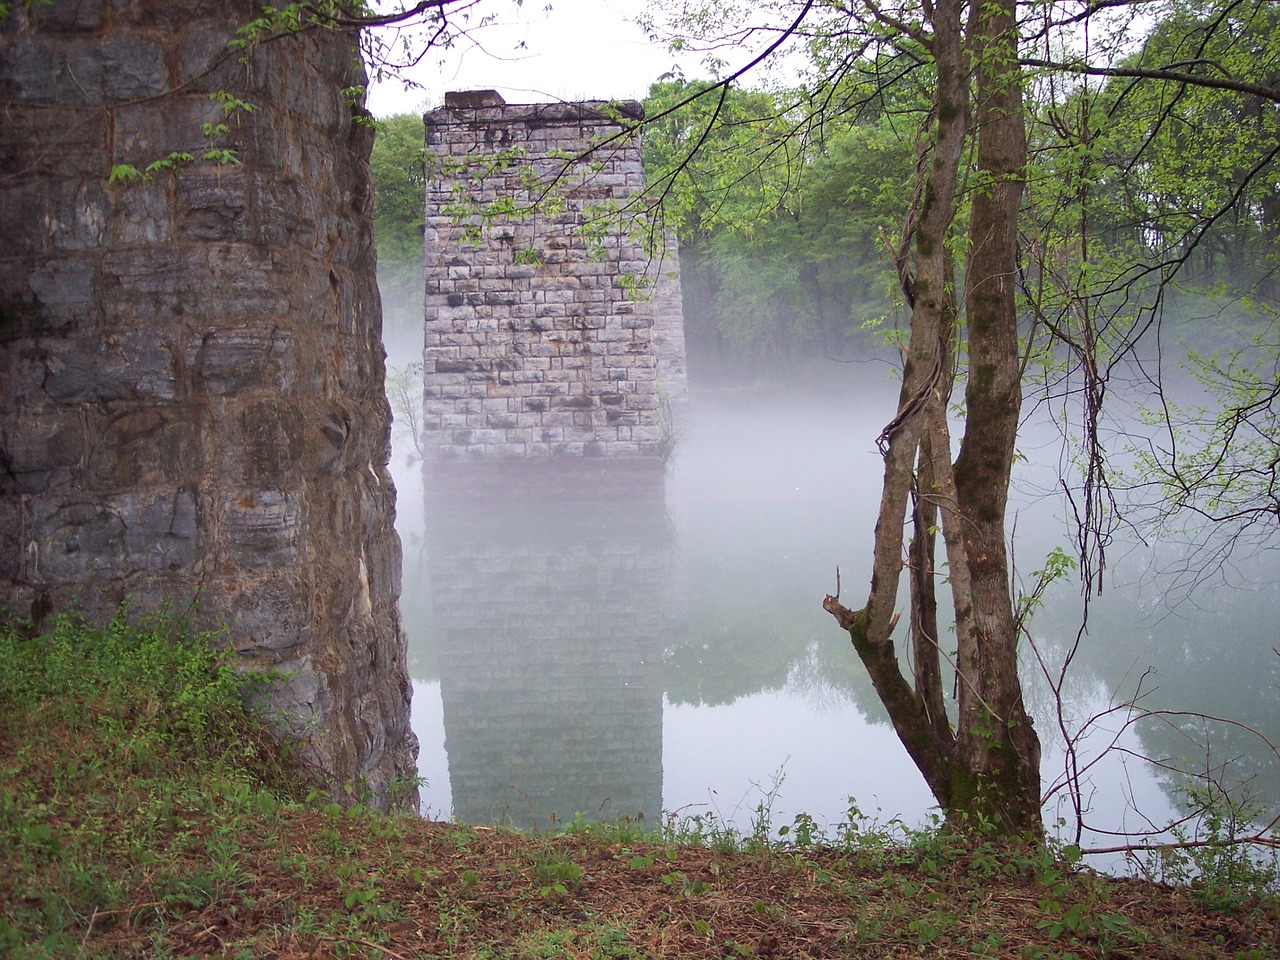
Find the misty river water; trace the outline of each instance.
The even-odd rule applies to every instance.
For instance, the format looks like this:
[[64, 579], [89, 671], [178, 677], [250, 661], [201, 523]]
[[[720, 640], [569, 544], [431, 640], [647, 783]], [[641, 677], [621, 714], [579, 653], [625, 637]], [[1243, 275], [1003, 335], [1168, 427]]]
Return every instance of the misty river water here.
[[[457, 502], [423, 486], [421, 470], [398, 451], [394, 460], [404, 558], [402, 608], [408, 639], [425, 813], [436, 818], [542, 827], [573, 819], [707, 815], [749, 831], [764, 808], [775, 830], [802, 812], [832, 831], [856, 809], [878, 821], [922, 825], [936, 812], [923, 781], [894, 736], [847, 639], [820, 605], [839, 573], [846, 603], [865, 598], [882, 465], [873, 440], [890, 418], [895, 387], [876, 366], [854, 365], [825, 390], [694, 391], [664, 489], [632, 502], [566, 489], [557, 497], [526, 498], [518, 490], [486, 502]], [[1186, 591], [1178, 543], [1112, 548], [1105, 592], [1091, 604], [1087, 629], [1063, 686], [1059, 710], [1030, 647], [1024, 663], [1029, 703], [1044, 745], [1045, 791], [1063, 785], [1065, 735], [1140, 689], [1147, 710], [1195, 711], [1239, 722], [1280, 740], [1280, 555], [1263, 551]], [[1269, 806], [1280, 796], [1280, 765], [1262, 741], [1241, 726], [1211, 727], [1183, 713], [1128, 724], [1123, 711], [1104, 716], [1076, 746], [1077, 763], [1087, 765], [1110, 743], [1114, 747], [1079, 780], [1087, 846], [1169, 822], [1185, 808], [1168, 767], [1215, 768]], [[1063, 498], [1052, 488], [1059, 455], [1055, 444], [1024, 441], [1016, 490], [1015, 558], [1024, 583], [1055, 545], [1071, 551]], [[1071, 580], [1052, 586], [1030, 629], [1049, 674], [1056, 675], [1080, 627], [1079, 585]], [[1076, 818], [1070, 792], [1059, 788], [1046, 802], [1046, 823], [1070, 839]]]

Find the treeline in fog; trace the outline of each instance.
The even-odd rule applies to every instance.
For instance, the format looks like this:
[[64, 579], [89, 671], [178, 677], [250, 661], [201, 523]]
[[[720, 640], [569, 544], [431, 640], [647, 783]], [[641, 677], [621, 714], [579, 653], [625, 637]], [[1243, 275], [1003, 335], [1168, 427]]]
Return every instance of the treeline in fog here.
[[[854, 70], [836, 70], [847, 49], [814, 44], [804, 84], [764, 90], [669, 78], [653, 85], [646, 100], [645, 163], [662, 222], [679, 233], [692, 376], [705, 382], [779, 377], [812, 359], [858, 359], [883, 348], [907, 318], [902, 281], [913, 269], [903, 230], [919, 212], [916, 166], [929, 158], [920, 134], [932, 102], [929, 60], [894, 52]], [[1274, 102], [1233, 90], [1139, 82], [1126, 78], [1087, 81], [1057, 74], [1033, 77], [1027, 93], [1031, 165], [1023, 206], [1020, 291], [1029, 344], [1038, 332], [1068, 343], [1087, 315], [1102, 335], [1094, 347], [1103, 363], [1127, 349], [1144, 325], [1163, 324], [1162, 345], [1227, 350], [1266, 336], [1280, 292], [1280, 170], [1275, 163], [1280, 121]], [[388, 343], [394, 356], [415, 349], [421, 317], [421, 217], [424, 183], [421, 117], [413, 113], [383, 120], [373, 158], [380, 271]], [[1192, 57], [1267, 84], [1277, 65], [1264, 54], [1280, 24], [1280, 10], [1263, 5], [1225, 31], [1188, 6], [1157, 24], [1119, 67], [1175, 63]], [[985, 185], [972, 175], [965, 181], [955, 243], [965, 235], [964, 204]], [[1223, 389], [1224, 371], [1201, 358], [1202, 372]]]

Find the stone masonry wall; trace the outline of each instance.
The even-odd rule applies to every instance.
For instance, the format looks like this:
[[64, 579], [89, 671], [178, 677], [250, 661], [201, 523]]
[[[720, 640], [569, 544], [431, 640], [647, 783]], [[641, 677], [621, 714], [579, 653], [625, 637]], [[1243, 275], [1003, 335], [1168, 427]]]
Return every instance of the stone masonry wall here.
[[[383, 801], [391, 778], [413, 775], [416, 744], [409, 726], [405, 649], [396, 605], [400, 583], [381, 340], [370, 218], [369, 133], [343, 91], [365, 82], [352, 35], [314, 30], [258, 47], [244, 64], [227, 40], [261, 9], [254, 0], [56, 0], [48, 4], [15, 4], [0, 28], [0, 324], [0, 613], [24, 619], [75, 609], [102, 618], [126, 598], [143, 611], [171, 599], [181, 611], [194, 604], [199, 625], [227, 624], [231, 642], [247, 664], [289, 672], [277, 697], [285, 726], [334, 785], [361, 780]], [[122, 163], [140, 169], [177, 151], [193, 156], [173, 170], [108, 183], [108, 172]], [[223, 90], [255, 106], [250, 112], [226, 112], [209, 94]], [[237, 164], [211, 163], [204, 154], [222, 148], [236, 150]], [[226, 133], [209, 141], [202, 123], [226, 123]]]
[[[668, 230], [664, 235], [664, 240], [660, 255], [650, 264], [650, 273], [654, 281], [652, 292], [652, 310], [654, 318], [654, 340], [657, 359], [658, 385], [660, 399], [668, 404], [679, 406], [688, 402], [687, 357], [678, 241], [673, 230]], [[668, 423], [666, 429], [674, 429], [674, 425]], [[669, 408], [665, 415], [671, 416]]]
[[[425, 115], [427, 151], [433, 168], [426, 200], [425, 445], [433, 460], [572, 457], [655, 458], [663, 451], [658, 397], [666, 390], [684, 394], [683, 327], [678, 298], [652, 296], [660, 268], [678, 290], [678, 259], [673, 244], [652, 264], [643, 245], [644, 179], [638, 138], [625, 130], [644, 115], [638, 102], [506, 105], [495, 92], [447, 94], [445, 106]], [[664, 336], [655, 336], [655, 304], [675, 305]], [[674, 351], [669, 364], [659, 369], [659, 344]], [[663, 375], [681, 382], [663, 385]]]

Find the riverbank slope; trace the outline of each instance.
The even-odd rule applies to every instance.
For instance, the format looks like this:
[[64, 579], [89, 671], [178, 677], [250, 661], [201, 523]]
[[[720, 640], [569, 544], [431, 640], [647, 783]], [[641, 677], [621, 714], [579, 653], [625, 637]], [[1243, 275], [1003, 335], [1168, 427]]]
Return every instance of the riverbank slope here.
[[1176, 885], [1097, 876], [1059, 855], [980, 845], [962, 848], [936, 833], [893, 837], [870, 827], [838, 837], [816, 837], [803, 821], [774, 841], [735, 835], [701, 819], [651, 824], [552, 824], [538, 834], [456, 825], [367, 810], [354, 793], [341, 805], [306, 788], [305, 778], [241, 707], [244, 678], [218, 660], [216, 635], [187, 638], [175, 624], [155, 619], [133, 628], [120, 621], [101, 629], [62, 620], [41, 638], [0, 632], [0, 934], [0, 955], [19, 957], [535, 957], [539, 958], [764, 957], [1234, 958], [1256, 960], [1280, 956], [1280, 912], [1274, 875], [1235, 865], [1201, 883]]

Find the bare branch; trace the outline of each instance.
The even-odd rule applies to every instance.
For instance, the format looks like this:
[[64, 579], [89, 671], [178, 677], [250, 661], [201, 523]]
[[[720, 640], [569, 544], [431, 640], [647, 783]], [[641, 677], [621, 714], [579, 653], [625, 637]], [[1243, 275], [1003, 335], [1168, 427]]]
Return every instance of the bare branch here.
[[1182, 84], [1190, 86], [1220, 89], [1256, 96], [1269, 101], [1280, 104], [1280, 89], [1230, 77], [1216, 77], [1161, 68], [1119, 67], [1093, 66], [1079, 62], [1057, 61], [1038, 58], [1025, 58], [1021, 60], [1023, 66], [1041, 68], [1069, 74], [1153, 80]]

